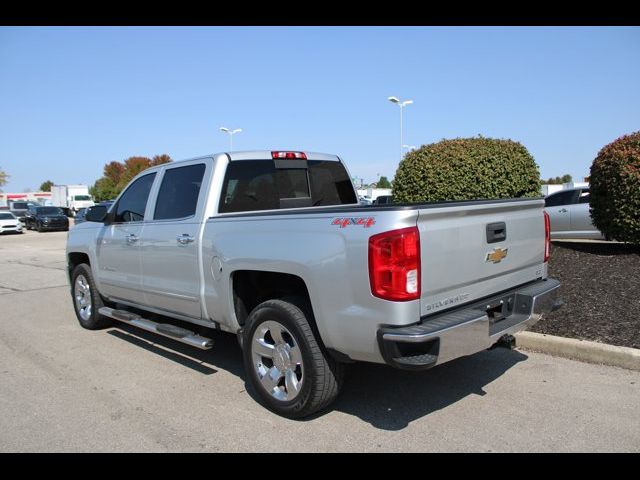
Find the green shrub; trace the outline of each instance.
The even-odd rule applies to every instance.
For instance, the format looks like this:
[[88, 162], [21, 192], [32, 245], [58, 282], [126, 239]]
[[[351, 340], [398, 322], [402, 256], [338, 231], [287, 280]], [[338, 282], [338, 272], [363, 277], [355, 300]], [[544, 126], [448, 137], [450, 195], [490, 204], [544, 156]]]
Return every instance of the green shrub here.
[[640, 244], [640, 131], [619, 138], [602, 148], [592, 163], [590, 174], [590, 210], [594, 225], [608, 237], [621, 241]]
[[409, 152], [400, 163], [395, 176], [393, 191], [394, 202], [407, 203], [449, 200], [485, 199], [541, 196], [539, 170], [533, 158], [522, 144], [510, 140], [475, 137], [473, 138], [457, 138], [423, 146], [419, 149]]

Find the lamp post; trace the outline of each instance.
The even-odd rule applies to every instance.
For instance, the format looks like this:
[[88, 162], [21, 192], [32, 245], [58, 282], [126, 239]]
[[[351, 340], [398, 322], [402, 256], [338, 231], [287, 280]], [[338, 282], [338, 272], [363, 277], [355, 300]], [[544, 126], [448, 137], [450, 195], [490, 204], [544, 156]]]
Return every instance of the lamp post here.
[[408, 145], [404, 144], [403, 146], [402, 144], [402, 147], [407, 149], [408, 151], [415, 150], [417, 147], [413, 145]]
[[220, 129], [219, 130], [225, 133], [229, 134], [230, 142], [230, 151], [233, 151], [233, 135], [242, 131], [242, 129], [237, 129], [231, 130], [225, 127], [220, 127]]
[[391, 96], [387, 98], [391, 102], [398, 105], [400, 108], [400, 160], [402, 160], [403, 152], [403, 124], [402, 117], [403, 117], [402, 113], [404, 107], [413, 103], [413, 100], [402, 101], [397, 97]]

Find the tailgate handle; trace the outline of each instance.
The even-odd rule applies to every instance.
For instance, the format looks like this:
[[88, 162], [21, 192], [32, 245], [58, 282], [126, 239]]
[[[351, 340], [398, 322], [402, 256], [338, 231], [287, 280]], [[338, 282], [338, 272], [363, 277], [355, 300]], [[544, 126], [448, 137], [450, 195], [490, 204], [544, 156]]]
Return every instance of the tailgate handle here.
[[506, 222], [496, 222], [495, 223], [491, 223], [486, 226], [487, 243], [494, 243], [506, 240]]

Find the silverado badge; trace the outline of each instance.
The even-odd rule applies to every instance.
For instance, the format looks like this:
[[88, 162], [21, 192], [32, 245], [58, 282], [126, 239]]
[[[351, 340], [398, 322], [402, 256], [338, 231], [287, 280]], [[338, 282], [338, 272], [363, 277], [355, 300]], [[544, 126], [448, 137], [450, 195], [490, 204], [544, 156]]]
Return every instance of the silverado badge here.
[[504, 250], [498, 247], [486, 254], [486, 260], [484, 261], [489, 262], [498, 263], [507, 256], [508, 250], [508, 248]]

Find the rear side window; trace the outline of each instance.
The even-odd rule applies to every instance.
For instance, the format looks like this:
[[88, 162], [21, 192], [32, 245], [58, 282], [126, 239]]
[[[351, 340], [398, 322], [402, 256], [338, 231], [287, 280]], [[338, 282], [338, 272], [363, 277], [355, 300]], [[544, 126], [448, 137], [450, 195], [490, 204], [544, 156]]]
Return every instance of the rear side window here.
[[167, 169], [164, 174], [158, 195], [155, 208], [154, 219], [156, 220], [179, 219], [189, 217], [195, 214], [205, 169], [205, 164], [199, 164], [182, 167]]
[[310, 160], [301, 166], [297, 165], [293, 168], [276, 168], [274, 161], [264, 160], [231, 162], [227, 168], [219, 209], [220, 213], [266, 210], [310, 206], [325, 206], [357, 203], [355, 191], [344, 167], [339, 161], [316, 161]]
[[144, 220], [144, 215], [149, 195], [156, 173], [154, 172], [141, 177], [132, 184], [129, 187], [120, 198], [117, 205], [115, 213], [115, 222], [134, 222]]
[[583, 190], [581, 193], [579, 201], [579, 203], [587, 203], [587, 205], [590, 201], [590, 195], [589, 190]]

